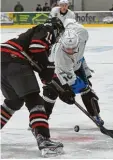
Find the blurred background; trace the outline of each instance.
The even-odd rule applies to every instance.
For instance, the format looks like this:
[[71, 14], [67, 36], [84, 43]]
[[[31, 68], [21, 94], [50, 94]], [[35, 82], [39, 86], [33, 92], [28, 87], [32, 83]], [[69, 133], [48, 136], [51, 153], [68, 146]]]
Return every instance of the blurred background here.
[[[35, 11], [33, 12], [38, 11], [49, 11], [52, 7], [57, 5], [57, 0], [1, 0], [1, 12], [11, 12], [22, 11], [26, 12]], [[75, 11], [106, 11], [113, 10], [113, 0], [69, 0], [70, 2], [70, 9], [74, 10]]]
[[[53, 7], [58, 6], [59, 2], [60, 1], [54, 0], [1, 0], [1, 10], [0, 21], [3, 28], [3, 25], [26, 25], [27, 28], [27, 25], [37, 25], [44, 22], [47, 19], [50, 12]], [[104, 24], [106, 23], [113, 24], [113, 0], [69, 0], [69, 9], [73, 11], [74, 11], [76, 21], [83, 24]]]

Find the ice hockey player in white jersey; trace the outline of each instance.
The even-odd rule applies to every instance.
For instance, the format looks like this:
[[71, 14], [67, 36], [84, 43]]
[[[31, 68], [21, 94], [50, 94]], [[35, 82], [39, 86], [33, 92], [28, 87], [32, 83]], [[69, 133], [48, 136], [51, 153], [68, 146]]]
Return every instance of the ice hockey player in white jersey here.
[[91, 74], [89, 69], [84, 58], [84, 51], [88, 37], [88, 33], [86, 29], [81, 25], [68, 19], [67, 19], [64, 24], [65, 28], [65, 32], [64, 33], [61, 37], [58, 43], [57, 43], [53, 46], [49, 60], [54, 61], [55, 65], [55, 69], [56, 77], [53, 79], [56, 80], [65, 90], [65, 92], [61, 93], [58, 94], [52, 87], [46, 86], [45, 85], [43, 93], [45, 102], [45, 107], [48, 117], [49, 117], [52, 112], [52, 109], [59, 94], [60, 99], [66, 103], [69, 104], [74, 104], [74, 102], [73, 98], [74, 98], [76, 94], [81, 94], [81, 97], [84, 104], [87, 110], [90, 114], [92, 116], [96, 119], [96, 121], [102, 125], [104, 124], [104, 122], [101, 118], [99, 114], [100, 110], [98, 102], [99, 99], [95, 93], [90, 85], [89, 77], [91, 77]]
[[59, 2], [59, 6], [52, 8], [51, 12], [50, 13], [49, 17], [58, 17], [64, 24], [64, 21], [68, 18], [75, 19], [75, 15], [74, 12], [69, 9], [68, 10], [69, 2], [68, 0], [60, 0]]

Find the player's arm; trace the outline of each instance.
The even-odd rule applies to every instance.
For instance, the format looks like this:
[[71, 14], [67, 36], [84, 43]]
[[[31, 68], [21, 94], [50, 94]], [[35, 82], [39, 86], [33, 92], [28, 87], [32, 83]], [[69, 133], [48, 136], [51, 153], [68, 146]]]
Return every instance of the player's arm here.
[[57, 78], [54, 78], [54, 79], [64, 90], [64, 92], [59, 92], [59, 98], [64, 102], [68, 104], [74, 104], [74, 99], [76, 94], [81, 93], [81, 91], [85, 89], [86, 87], [87, 89], [88, 84], [84, 82], [81, 78], [77, 76], [73, 73], [73, 74], [66, 73], [62, 71], [60, 73], [59, 71], [59, 75], [57, 72]]
[[46, 35], [48, 33], [46, 33], [42, 30], [38, 28], [36, 28], [34, 35], [33, 34], [29, 47], [29, 51], [32, 58], [33, 56], [34, 61], [38, 62], [38, 64], [42, 66], [44, 69], [47, 65], [48, 61], [47, 52], [49, 48], [49, 46], [47, 42], [45, 41]]
[[86, 76], [88, 79], [92, 77], [91, 71], [90, 70], [85, 59], [85, 57], [82, 64], [82, 66], [85, 72]]
[[[62, 93], [63, 92], [59, 93], [59, 95], [60, 99], [66, 103], [71, 104], [75, 103], [74, 102], [74, 98], [77, 93], [80, 93], [80, 89], [81, 90], [86, 87], [86, 85], [79, 77], [78, 78], [74, 72], [73, 68], [73, 64], [70, 58], [66, 57], [62, 58], [63, 57], [59, 57], [58, 60], [56, 56], [55, 59], [56, 62], [54, 63], [56, 63], [55, 72], [58, 78], [57, 82], [57, 84], [59, 79], [60, 83], [58, 83], [62, 86], [61, 87], [66, 91]], [[58, 56], [58, 53], [57, 54]], [[55, 79], [56, 81], [56, 78]]]
[[59, 89], [60, 88], [56, 88], [59, 94], [59, 98], [64, 102], [68, 104], [74, 104], [74, 101], [75, 95], [85, 88], [86, 88], [86, 85], [82, 79], [78, 77], [73, 73], [74, 74], [65, 73], [64, 71], [60, 71], [58, 75], [58, 71], [57, 73], [57, 77], [54, 78], [54, 79], [58, 85], [59, 84], [61, 87], [62, 89], [63, 87], [64, 92], [60, 92]]
[[75, 14], [76, 13], [72, 12], [72, 17], [70, 18], [75, 19], [76, 18]]
[[49, 18], [58, 16], [56, 14], [56, 7], [52, 8], [52, 9], [49, 15]]
[[49, 33], [49, 31], [47, 32], [42, 29], [41, 28], [40, 32], [36, 32], [36, 30], [31, 40], [31, 45], [30, 43], [29, 49], [30, 53], [33, 58], [33, 59], [37, 64], [38, 65], [42, 68], [42, 71], [41, 72], [36, 69], [38, 68], [34, 68], [36, 72], [37, 71], [39, 73], [40, 77], [42, 80], [43, 82], [43, 80], [48, 81], [48, 80], [50, 81], [54, 72], [54, 64], [50, 62], [49, 62], [48, 58], [49, 46], [51, 42], [52, 37], [51, 30]]
[[[84, 44], [83, 54], [84, 54], [85, 47], [89, 37], [88, 31], [83, 26], [80, 31], [79, 37], [80, 37], [82, 43], [83, 42]], [[82, 68], [84, 69], [86, 76], [88, 79], [92, 77], [92, 75], [91, 72], [84, 57], [83, 57], [83, 60], [82, 60]], [[81, 48], [83, 47], [81, 46]], [[84, 56], [84, 55], [83, 55]]]

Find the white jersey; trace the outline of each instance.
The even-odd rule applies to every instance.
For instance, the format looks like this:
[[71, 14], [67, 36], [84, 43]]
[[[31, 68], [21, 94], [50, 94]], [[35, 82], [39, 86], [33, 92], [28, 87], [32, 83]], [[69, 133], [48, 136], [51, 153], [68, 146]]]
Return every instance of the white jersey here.
[[83, 26], [76, 23], [77, 24], [74, 24], [73, 28], [76, 34], [78, 35], [79, 39], [79, 48], [78, 53], [76, 53], [72, 55], [67, 54], [66, 52], [62, 50], [62, 45], [60, 41], [62, 40], [59, 40], [59, 42], [55, 44], [54, 45], [52, 48], [50, 57], [49, 58], [50, 61], [55, 62], [55, 72], [57, 75], [59, 79], [62, 84], [63, 85], [67, 83], [70, 85], [74, 84], [75, 80], [76, 80], [76, 76], [74, 72], [78, 70], [81, 66], [82, 63], [85, 69], [88, 68], [86, 63], [83, 57], [84, 57], [84, 51], [86, 43], [88, 39], [88, 33], [86, 29]]
[[52, 9], [50, 13], [49, 17], [58, 17], [62, 22], [63, 24], [64, 22], [67, 18], [75, 19], [75, 15], [74, 12], [68, 9], [67, 13], [65, 15], [61, 14], [60, 13], [60, 7], [56, 7], [52, 8]]

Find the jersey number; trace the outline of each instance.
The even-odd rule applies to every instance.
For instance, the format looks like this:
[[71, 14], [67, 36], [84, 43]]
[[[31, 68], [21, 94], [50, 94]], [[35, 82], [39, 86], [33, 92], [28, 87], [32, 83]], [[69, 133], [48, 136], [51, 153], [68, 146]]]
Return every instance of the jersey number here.
[[67, 82], [72, 79], [72, 75], [67, 75], [66, 73], [62, 72], [59, 74], [62, 75], [63, 79], [65, 79], [66, 82], [67, 80]]
[[52, 34], [49, 32], [47, 32], [47, 34], [46, 38], [45, 38], [48, 43], [51, 44], [52, 38]]
[[63, 77], [67, 82], [72, 79], [72, 76], [70, 75], [65, 76]]

